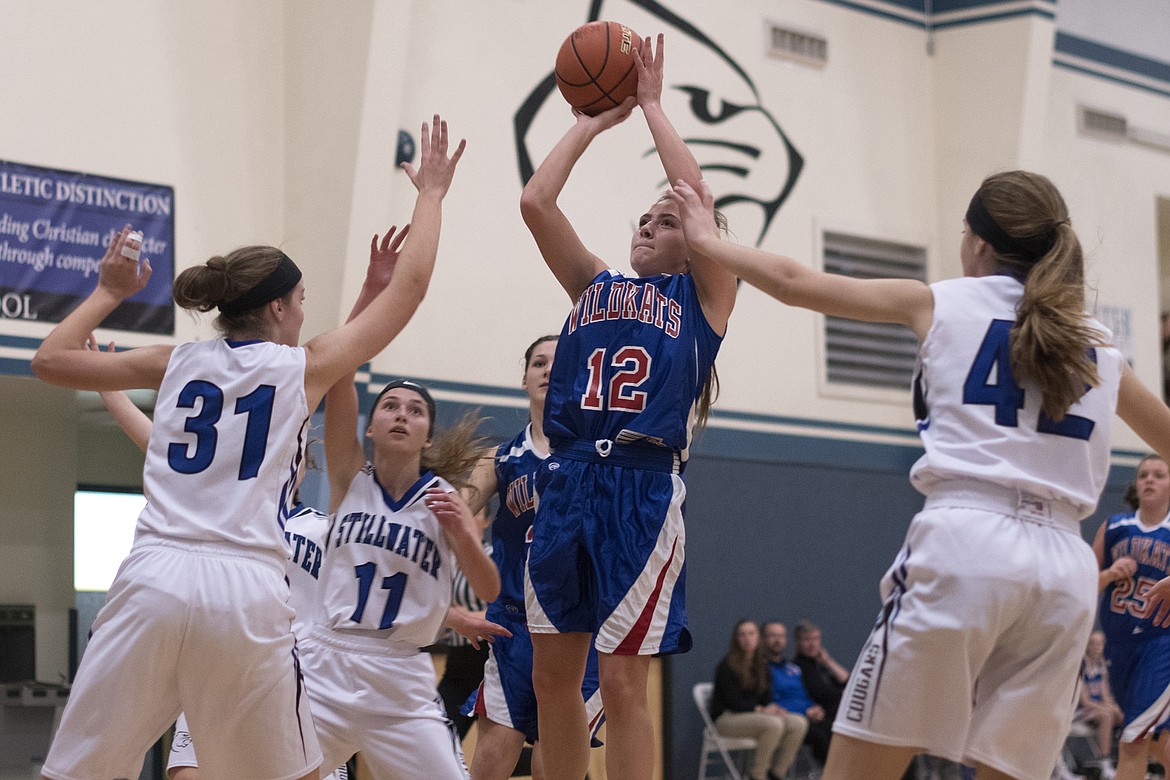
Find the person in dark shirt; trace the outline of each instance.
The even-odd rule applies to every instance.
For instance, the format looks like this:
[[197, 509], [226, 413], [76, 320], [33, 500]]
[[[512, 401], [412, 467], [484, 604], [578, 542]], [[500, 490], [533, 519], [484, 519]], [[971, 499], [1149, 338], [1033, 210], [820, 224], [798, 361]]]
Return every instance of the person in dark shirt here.
[[834, 660], [822, 644], [820, 628], [806, 619], [795, 625], [793, 630], [796, 647], [794, 662], [800, 669], [805, 687], [811, 699], [824, 709], [826, 719], [830, 724], [835, 720], [839, 704], [849, 675], [848, 671]]

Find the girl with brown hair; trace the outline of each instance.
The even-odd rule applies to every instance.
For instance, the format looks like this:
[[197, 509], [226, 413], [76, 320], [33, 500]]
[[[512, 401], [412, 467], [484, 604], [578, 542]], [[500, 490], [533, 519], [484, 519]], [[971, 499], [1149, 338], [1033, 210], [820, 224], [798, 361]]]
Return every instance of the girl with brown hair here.
[[758, 741], [749, 775], [752, 780], [782, 780], [791, 766], [807, 733], [808, 721], [804, 716], [786, 711], [773, 702], [771, 676], [762, 651], [759, 628], [754, 621], [740, 620], [733, 629], [728, 650], [716, 670], [710, 708], [710, 713], [718, 733], [730, 737], [749, 737]]
[[107, 390], [150, 388], [159, 390], [143, 475], [147, 505], [139, 519], [133, 549], [119, 571], [97, 620], [60, 726], [42, 771], [45, 778], [137, 777], [146, 751], [184, 710], [200, 743], [203, 768], [213, 777], [316, 778], [321, 760], [297, 665], [284, 572], [287, 554], [282, 525], [291, 508], [311, 412], [334, 383], [382, 350], [408, 322], [426, 293], [437, 250], [443, 202], [464, 147], [462, 141], [449, 158], [447, 125], [436, 115], [432, 126], [423, 125], [420, 167], [403, 166], [418, 192], [412, 219], [412, 234], [390, 282], [353, 321], [299, 346], [305, 292], [299, 268], [275, 247], [247, 247], [182, 272], [174, 285], [177, 304], [200, 312], [218, 308], [222, 338], [172, 346], [159, 344], [110, 355], [86, 350], [88, 336], [124, 300], [145, 287], [150, 277], [150, 263], [139, 259], [140, 237], [127, 226], [115, 236], [102, 260], [97, 289], [45, 338], [32, 361], [32, 370], [42, 380], [76, 389]]
[[1048, 779], [1071, 721], [1080, 660], [1094, 619], [1097, 565], [1079, 527], [1096, 506], [1108, 474], [1114, 411], [1157, 451], [1170, 454], [1170, 410], [1138, 381], [1110, 341], [1110, 333], [1085, 311], [1083, 254], [1063, 200], [1048, 178], [1022, 170], [988, 176], [973, 196], [965, 215], [960, 253], [964, 277], [930, 284], [904, 279], [862, 280], [813, 270], [795, 260], [718, 240], [709, 192], [680, 181], [674, 189], [689, 247], [781, 301], [835, 316], [906, 325], [920, 340], [913, 402], [925, 453], [911, 470], [911, 483], [926, 496], [925, 507], [912, 521], [903, 547], [882, 583], [883, 607], [850, 677], [836, 720], [824, 780], [899, 779], [914, 755], [926, 752], [977, 767], [980, 778]]

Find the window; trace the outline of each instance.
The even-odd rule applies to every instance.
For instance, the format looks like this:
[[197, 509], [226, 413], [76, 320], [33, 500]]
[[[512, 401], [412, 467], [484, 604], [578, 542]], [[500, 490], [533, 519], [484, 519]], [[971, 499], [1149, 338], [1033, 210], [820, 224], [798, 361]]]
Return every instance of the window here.
[[106, 592], [120, 565], [130, 550], [138, 517], [146, 502], [142, 493], [118, 491], [114, 488], [78, 488], [75, 494], [74, 545], [74, 590]]
[[[910, 330], [901, 325], [880, 323], [868, 323], [825, 316], [826, 376], [830, 384], [847, 384], [908, 390], [911, 386], [917, 351], [917, 339]], [[825, 271], [864, 279], [883, 278], [904, 278], [925, 281], [925, 252], [922, 248], [826, 232], [824, 236], [824, 267]]]

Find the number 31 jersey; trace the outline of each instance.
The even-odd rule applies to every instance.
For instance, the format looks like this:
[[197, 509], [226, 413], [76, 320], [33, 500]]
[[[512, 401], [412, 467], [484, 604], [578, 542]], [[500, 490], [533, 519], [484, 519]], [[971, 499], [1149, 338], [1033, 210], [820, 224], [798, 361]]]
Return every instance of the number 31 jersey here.
[[379, 483], [369, 462], [353, 479], [337, 510], [327, 538], [320, 582], [322, 601], [316, 622], [330, 630], [375, 635], [402, 646], [403, 652], [413, 652], [436, 641], [450, 604], [455, 561], [438, 521], [424, 501], [425, 492], [433, 487], [453, 492], [451, 484], [427, 471], [398, 501], [389, 495]]
[[706, 322], [692, 275], [680, 274], [632, 278], [608, 269], [598, 275], [577, 300], [561, 332], [547, 392], [544, 430], [552, 446], [578, 439], [593, 441], [607, 439], [621, 444], [643, 440], [677, 451], [685, 462], [691, 438], [697, 400], [706, 381], [722, 340]]
[[[1042, 413], [1040, 389], [1015, 382], [1009, 360], [1010, 334], [1024, 285], [1009, 276], [952, 279], [931, 285], [934, 297], [933, 323], [919, 350], [914, 392], [915, 412], [925, 453], [911, 470], [911, 483], [924, 494], [943, 479], [979, 479], [1074, 505], [1084, 517], [1092, 513], [1107, 479], [1110, 451], [1110, 431], [1116, 408], [1123, 358], [1113, 346], [1092, 349], [1101, 385], [1088, 391], [1058, 423]], [[1108, 344], [1111, 335], [1100, 323], [1090, 320]]]
[[144, 467], [144, 492], [148, 502], [138, 521], [137, 533], [200, 541], [217, 541], [270, 550], [286, 558], [283, 521], [292, 509], [296, 474], [302, 458], [309, 415], [304, 387], [305, 350], [264, 341], [232, 342], [219, 338], [179, 345], [173, 351], [159, 389]]

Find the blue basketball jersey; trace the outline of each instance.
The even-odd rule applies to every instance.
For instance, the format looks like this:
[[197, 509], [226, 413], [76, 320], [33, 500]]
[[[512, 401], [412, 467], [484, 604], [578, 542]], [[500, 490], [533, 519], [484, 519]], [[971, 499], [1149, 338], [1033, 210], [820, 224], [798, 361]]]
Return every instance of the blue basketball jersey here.
[[553, 448], [575, 440], [608, 440], [621, 444], [643, 441], [674, 450], [685, 462], [691, 440], [696, 404], [722, 341], [705, 319], [692, 275], [682, 274], [630, 278], [608, 268], [597, 276], [577, 300], [561, 332], [547, 392], [544, 429]]
[[1133, 577], [1108, 584], [1102, 594], [1100, 610], [1100, 623], [1106, 634], [1107, 651], [1115, 640], [1121, 642], [1170, 635], [1170, 628], [1159, 628], [1152, 623], [1147, 593], [1156, 582], [1170, 574], [1170, 517], [1164, 518], [1160, 524], [1152, 528], [1145, 528], [1135, 514], [1119, 514], [1109, 519], [1104, 536], [1104, 568], [1108, 567], [1119, 558], [1128, 556], [1137, 562], [1137, 571]]
[[535, 516], [535, 477], [537, 469], [547, 456], [538, 452], [531, 441], [531, 422], [511, 440], [500, 445], [495, 456], [495, 469], [499, 498], [499, 506], [492, 524], [492, 557], [501, 576], [501, 589], [498, 597], [487, 609], [487, 620], [498, 620], [500, 616], [521, 617], [525, 616], [524, 572], [531, 536], [532, 523]]

